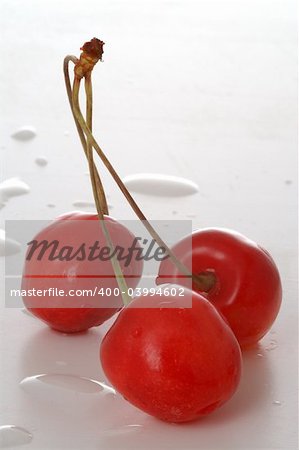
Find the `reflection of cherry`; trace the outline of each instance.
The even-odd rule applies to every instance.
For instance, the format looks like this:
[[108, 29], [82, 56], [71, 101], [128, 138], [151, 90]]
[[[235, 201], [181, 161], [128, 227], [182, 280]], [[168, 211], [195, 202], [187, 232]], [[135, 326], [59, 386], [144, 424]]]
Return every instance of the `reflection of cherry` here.
[[235, 391], [239, 383], [241, 368], [241, 355], [238, 343], [230, 328], [217, 311], [203, 296], [184, 288], [184, 296], [177, 295], [172, 297], [161, 295], [138, 297], [120, 312], [116, 320], [102, 341], [100, 355], [103, 369], [107, 377], [114, 387], [131, 403], [149, 414], [166, 421], [175, 422], [184, 422], [194, 420], [215, 410], [229, 399]]
[[[222, 314], [228, 321], [240, 344], [245, 347], [253, 345], [266, 334], [277, 316], [280, 307], [282, 294], [279, 272], [271, 256], [257, 244], [238, 233], [232, 231], [220, 229], [205, 229], [196, 232], [177, 243], [172, 250], [179, 259], [191, 269], [191, 263], [193, 273], [208, 277], [212, 275], [209, 281], [214, 278], [212, 285], [205, 292], [206, 297]], [[184, 278], [168, 258], [161, 263], [157, 280], [158, 284], [168, 282], [184, 284]], [[193, 289], [198, 290], [194, 283]]]
[[[48, 324], [51, 328], [65, 332], [78, 332], [101, 324], [119, 310], [122, 306], [122, 300], [121, 295], [116, 296], [94, 295], [81, 295], [82, 290], [92, 291], [109, 288], [113, 289], [118, 287], [111, 261], [98, 259], [88, 260], [87, 255], [83, 260], [82, 252], [78, 253], [78, 257], [68, 261], [64, 259], [49, 260], [50, 253], [53, 247], [49, 247], [45, 252], [40, 260], [38, 260], [39, 250], [35, 251], [30, 260], [26, 260], [24, 268], [22, 283], [22, 289], [27, 291], [33, 288], [43, 290], [51, 288], [62, 290], [66, 293], [72, 292], [67, 296], [61, 296], [49, 294], [38, 296], [24, 296], [23, 300], [26, 307], [36, 316]], [[86, 252], [97, 240], [99, 248], [108, 247], [96, 214], [70, 213], [60, 217], [40, 232], [34, 238], [39, 243], [45, 240], [49, 243], [56, 240], [59, 242], [59, 248], [67, 246], [77, 249], [85, 243]], [[135, 237], [128, 229], [110, 217], [105, 216], [105, 223], [115, 246], [120, 245], [126, 253], [134, 241]], [[126, 266], [124, 260], [119, 261], [123, 273], [128, 286], [134, 289], [138, 283], [142, 272], [143, 262], [135, 259], [133, 255], [130, 265]], [[72, 296], [78, 290], [78, 295]]]

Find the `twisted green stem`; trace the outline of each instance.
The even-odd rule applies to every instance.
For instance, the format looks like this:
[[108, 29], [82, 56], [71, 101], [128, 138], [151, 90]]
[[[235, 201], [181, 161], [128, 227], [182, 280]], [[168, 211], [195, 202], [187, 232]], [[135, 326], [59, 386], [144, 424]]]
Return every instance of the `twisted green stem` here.
[[[93, 147], [89, 136], [87, 136], [86, 151], [89, 167], [90, 175], [95, 202], [100, 224], [111, 254], [111, 261], [114, 272], [120, 291], [124, 305], [126, 305], [132, 300], [128, 293], [128, 287], [118, 260], [114, 253], [114, 247], [108, 228], [106, 227], [104, 213], [102, 206], [101, 201], [96, 182], [96, 167], [93, 158]], [[74, 115], [80, 127], [83, 129], [86, 123], [80, 109], [79, 99], [80, 79], [75, 76], [72, 93], [72, 104]], [[92, 108], [90, 102], [87, 106], [87, 119], [90, 125], [92, 125]], [[89, 87], [86, 92], [90, 92]], [[86, 80], [87, 84], [88, 80]]]

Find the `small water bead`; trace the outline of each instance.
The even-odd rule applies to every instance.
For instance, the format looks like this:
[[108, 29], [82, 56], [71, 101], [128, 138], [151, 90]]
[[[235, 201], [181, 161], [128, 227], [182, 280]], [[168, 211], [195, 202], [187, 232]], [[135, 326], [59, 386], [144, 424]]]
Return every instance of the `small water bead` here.
[[71, 204], [75, 207], [82, 208], [95, 208], [95, 203], [91, 201], [76, 201]]
[[32, 126], [22, 126], [15, 132], [11, 135], [11, 137], [17, 140], [22, 141], [28, 141], [33, 139], [37, 134], [36, 129]]
[[281, 402], [277, 400], [276, 400], [272, 402], [274, 403], [272, 404], [279, 406], [281, 405]]
[[148, 173], [140, 173], [127, 176], [123, 180], [124, 184], [132, 191], [148, 195], [177, 197], [191, 195], [197, 193], [199, 189], [197, 184], [190, 180], [180, 177], [162, 174]]
[[57, 205], [50, 203], [46, 205], [48, 206], [46, 207], [53, 208]]
[[1, 202], [9, 200], [12, 197], [23, 195], [28, 193], [30, 190], [29, 186], [23, 181], [16, 177], [11, 178], [7, 179], [0, 183], [0, 198]]
[[7, 238], [6, 235], [5, 230], [0, 229], [0, 256], [9, 256], [20, 252], [21, 250], [21, 244], [18, 242], [10, 238]]
[[44, 167], [48, 164], [48, 160], [45, 157], [41, 156], [39, 158], [38, 156], [35, 160], [35, 162], [38, 166], [42, 167]]
[[278, 346], [277, 341], [275, 340], [271, 340], [269, 344], [267, 345], [265, 349], [268, 351], [271, 351], [277, 348]]
[[21, 427], [14, 425], [4, 425], [0, 427], [0, 448], [13, 448], [30, 443], [32, 441], [33, 435], [27, 430]]
[[142, 334], [142, 329], [140, 328], [135, 329], [132, 333], [133, 337], [137, 338], [141, 336]]

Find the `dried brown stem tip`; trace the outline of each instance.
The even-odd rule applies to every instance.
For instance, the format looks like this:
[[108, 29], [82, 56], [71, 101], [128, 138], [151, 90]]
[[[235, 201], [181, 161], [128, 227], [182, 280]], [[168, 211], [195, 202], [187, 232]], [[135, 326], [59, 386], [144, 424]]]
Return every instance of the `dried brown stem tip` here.
[[90, 42], [86, 42], [81, 49], [82, 51], [80, 58], [76, 64], [74, 70], [75, 76], [81, 79], [87, 75], [91, 72], [95, 64], [100, 60], [102, 60], [104, 42], [94, 37]]

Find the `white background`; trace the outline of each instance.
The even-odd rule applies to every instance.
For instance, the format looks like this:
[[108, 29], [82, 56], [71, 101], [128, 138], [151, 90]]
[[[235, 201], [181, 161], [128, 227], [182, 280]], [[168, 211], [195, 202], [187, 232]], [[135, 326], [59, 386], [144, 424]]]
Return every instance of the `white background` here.
[[[193, 196], [169, 199], [161, 196], [134, 195], [147, 216], [154, 219], [193, 219], [193, 229], [209, 226], [229, 227], [244, 233], [268, 249], [278, 264], [283, 279], [284, 297], [281, 312], [271, 331], [256, 348], [245, 354], [243, 379], [239, 391], [227, 405], [206, 419], [192, 424], [176, 426], [162, 423], [138, 411], [119, 397], [113, 402], [93, 397], [85, 398], [65, 389], [25, 392], [18, 385], [24, 377], [44, 373], [62, 373], [104, 380], [98, 358], [99, 342], [109, 324], [83, 335], [65, 336], [51, 331], [44, 325], [20, 311], [1, 308], [1, 423], [22, 426], [34, 434], [29, 449], [112, 449], [116, 448], [161, 449], [296, 449], [297, 382], [296, 213], [296, 2], [288, 0], [134, 0], [65, 1], [2, 0], [0, 4], [1, 54], [1, 152], [2, 156], [1, 179], [18, 176], [31, 187], [29, 194], [11, 199], [1, 211], [1, 229], [5, 219], [47, 219], [72, 210], [74, 201], [92, 201], [86, 162], [76, 134], [65, 93], [62, 66], [64, 56], [71, 53], [79, 56], [79, 48], [86, 40], [97, 37], [105, 41], [104, 62], [94, 69], [95, 124], [94, 133], [121, 176], [142, 172], [151, 172], [182, 176], [199, 184], [199, 192]], [[104, 179], [112, 208], [111, 215], [123, 219], [135, 217], [106, 173]], [[23, 125], [35, 126], [38, 135], [28, 143], [15, 140], [10, 136]], [[38, 167], [34, 161], [39, 155], [48, 158], [47, 167]]]

